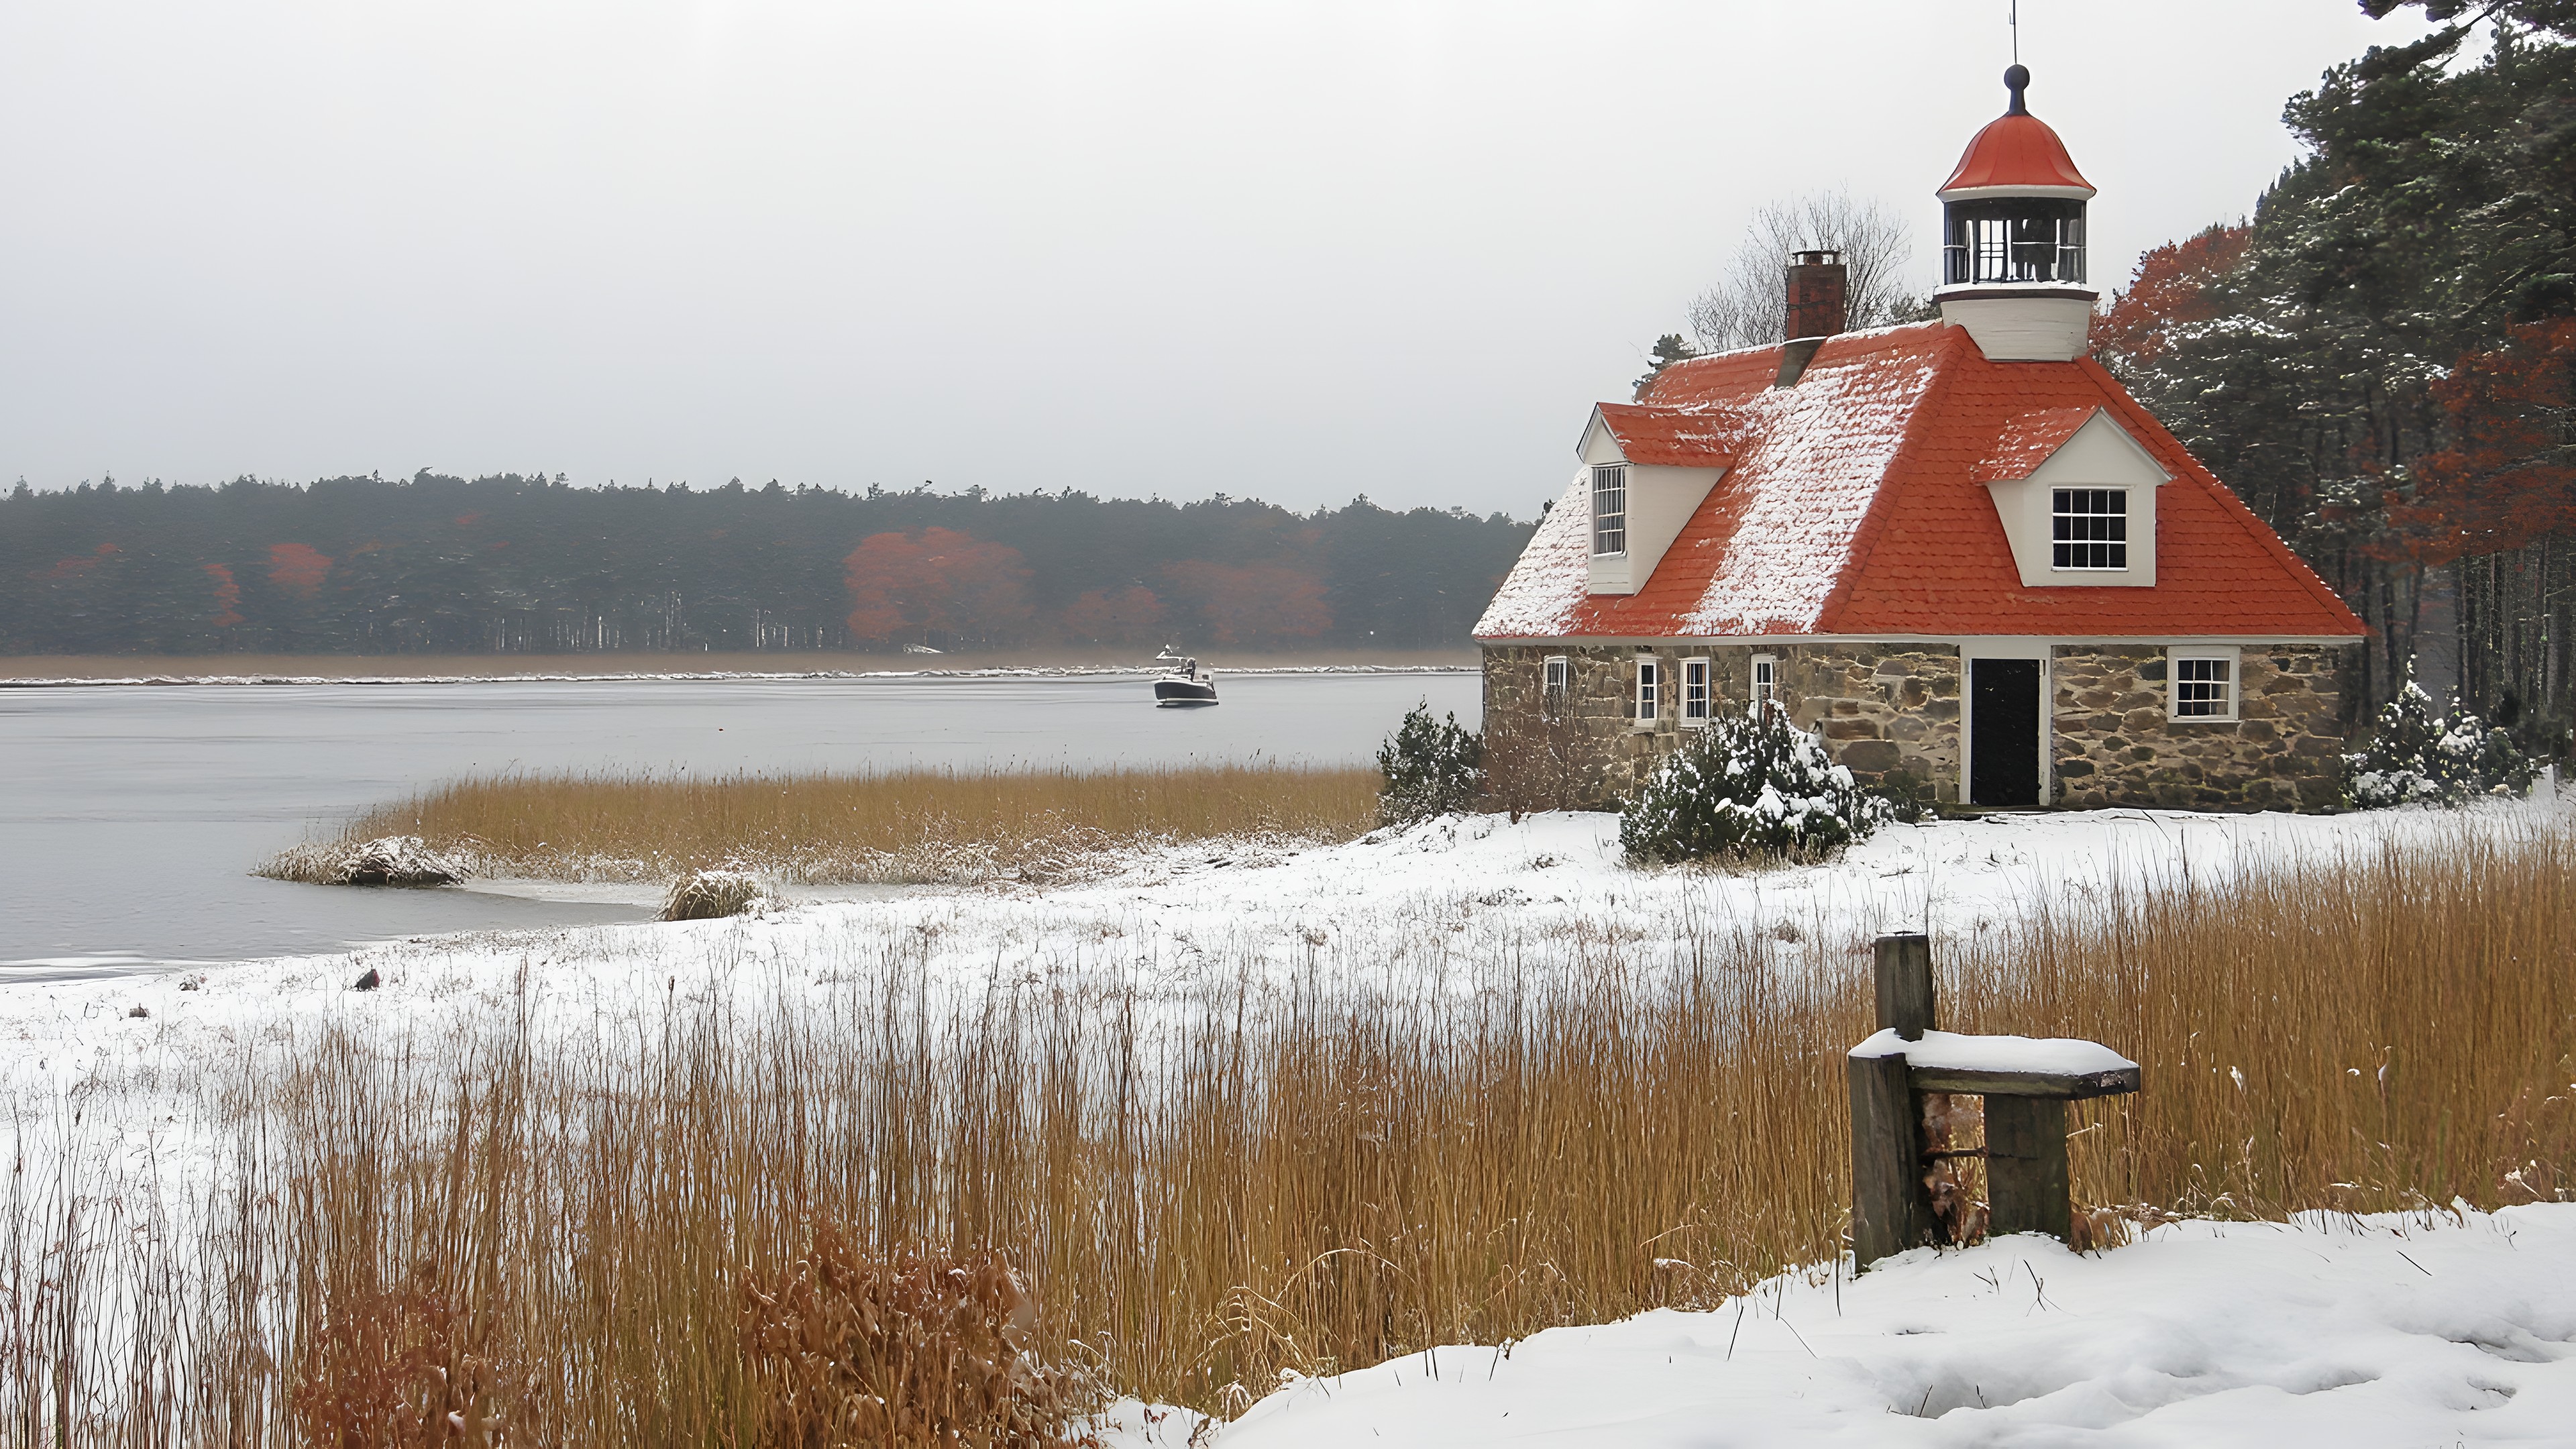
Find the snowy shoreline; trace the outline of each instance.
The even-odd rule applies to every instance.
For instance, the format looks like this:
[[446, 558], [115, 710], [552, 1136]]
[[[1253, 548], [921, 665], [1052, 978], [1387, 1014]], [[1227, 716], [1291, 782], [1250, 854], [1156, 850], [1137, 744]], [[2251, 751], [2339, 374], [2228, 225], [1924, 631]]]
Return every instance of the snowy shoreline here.
[[[362, 1017], [417, 990], [429, 1001], [458, 1001], [499, 992], [534, 965], [547, 975], [547, 1012], [587, 1023], [595, 1010], [657, 1012], [669, 980], [708, 986], [731, 977], [741, 962], [833, 958], [870, 951], [889, 935], [923, 935], [929, 976], [962, 984], [986, 980], [997, 960], [1049, 960], [1159, 980], [1180, 964], [1227, 958], [1281, 981], [1324, 971], [1378, 976], [1428, 922], [1439, 922], [1444, 957], [1471, 962], [1522, 939], [1550, 939], [1616, 919], [1651, 958], [1698, 922], [1766, 938], [1819, 960], [1858, 952], [1885, 930], [1973, 933], [2022, 918], [2038, 902], [2182, 880], [2220, 888], [2240, 870], [2404, 844], [2559, 826], [2562, 807], [2538, 800], [2451, 812], [2407, 810], [2340, 816], [2224, 815], [2137, 810], [2002, 815], [1891, 826], [1829, 863], [1756, 869], [1634, 868], [1622, 860], [1615, 814], [1450, 817], [1323, 847], [1208, 841], [1119, 851], [1087, 878], [1043, 885], [1003, 879], [975, 884], [787, 888], [788, 905], [772, 914], [720, 921], [569, 926], [409, 937], [338, 952], [68, 980], [0, 977], [0, 1006], [18, 1030], [0, 1034], [0, 1082], [31, 1057], [134, 1065], [188, 1055], [204, 1031], [256, 1033], [271, 1024]], [[481, 878], [452, 890], [642, 905], [661, 885]], [[352, 1000], [334, 989], [370, 967], [382, 971], [388, 990]]]
[[[2560, 807], [2537, 803], [2331, 817], [2130, 811], [1999, 816], [1891, 827], [1831, 863], [1760, 870], [1636, 869], [1620, 860], [1615, 816], [1453, 817], [1320, 848], [1133, 850], [1088, 882], [917, 888], [727, 920], [415, 937], [346, 952], [106, 979], [0, 982], [0, 1070], [32, 1181], [82, 1158], [61, 1180], [134, 1200], [211, 1201], [230, 1138], [216, 1098], [261, 1079], [259, 1067], [340, 1032], [376, 1050], [462, 1064], [505, 1037], [543, 1054], [586, 1053], [720, 1015], [731, 1031], [875, 1001], [894, 980], [973, 999], [1033, 982], [1052, 992], [1124, 992], [1145, 1017], [1183, 1017], [1232, 980], [1290, 994], [1322, 984], [1468, 994], [1517, 969], [1560, 975], [1605, 941], [1646, 972], [1677, 968], [1692, 939], [1743, 939], [1782, 972], [1851, 970], [1874, 933], [1903, 927], [1952, 937], [2010, 927], [2039, 906], [2176, 883], [2218, 890], [2245, 872], [2566, 826]], [[1858, 1279], [1832, 1261], [1780, 1275], [1703, 1313], [1662, 1309], [1614, 1323], [1553, 1328], [1512, 1344], [1451, 1345], [1276, 1389], [1216, 1435], [1217, 1446], [1366, 1442], [1441, 1448], [1522, 1440], [1567, 1446], [1753, 1444], [2235, 1443], [2544, 1441], [2576, 1406], [2576, 1204], [2500, 1210], [2169, 1223], [2096, 1257], [2030, 1238], [1903, 1256]], [[1127, 1402], [1103, 1429], [1114, 1449], [1189, 1443], [1197, 1414]]]

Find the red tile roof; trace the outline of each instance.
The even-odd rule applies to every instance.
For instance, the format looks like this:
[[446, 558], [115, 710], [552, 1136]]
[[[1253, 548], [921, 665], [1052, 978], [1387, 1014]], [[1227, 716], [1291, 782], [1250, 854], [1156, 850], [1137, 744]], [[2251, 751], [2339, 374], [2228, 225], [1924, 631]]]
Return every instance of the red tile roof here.
[[1597, 413], [1629, 463], [1648, 466], [1721, 467], [1731, 464], [1743, 420], [1736, 409], [1709, 406], [1661, 407], [1606, 403], [1597, 405]]
[[[1823, 635], [1863, 638], [2025, 635], [2084, 638], [2360, 638], [2365, 627], [2322, 582], [2094, 361], [1989, 363], [1965, 330], [1931, 323], [1828, 338], [1793, 388], [1775, 388], [1781, 348], [1752, 349], [1672, 364], [1649, 387], [1643, 412], [1729, 417], [1732, 462], [1635, 595], [1589, 594], [1588, 493], [1580, 476], [1551, 511], [1474, 632], [1481, 638], [1636, 638]], [[2020, 456], [2103, 409], [2173, 477], [2158, 494], [2157, 584], [2151, 587], [2023, 586], [1981, 471]]]
[[2000, 188], [2040, 188], [2078, 190], [2088, 199], [2096, 191], [2077, 169], [2054, 130], [2032, 114], [2006, 114], [1987, 124], [1973, 137], [1956, 168], [1939, 190], [1945, 200], [1953, 192]]
[[1981, 484], [2027, 478], [2102, 409], [2098, 406], [2043, 409], [2015, 416], [1971, 474], [1973, 480]]

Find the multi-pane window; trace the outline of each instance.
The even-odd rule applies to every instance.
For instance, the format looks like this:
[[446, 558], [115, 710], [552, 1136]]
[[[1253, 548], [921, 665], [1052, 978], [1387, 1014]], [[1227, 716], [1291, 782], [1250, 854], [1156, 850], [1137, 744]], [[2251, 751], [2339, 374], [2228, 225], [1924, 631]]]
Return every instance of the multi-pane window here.
[[1598, 555], [1617, 555], [1625, 552], [1625, 500], [1626, 468], [1624, 464], [1594, 465], [1592, 473], [1593, 554]]
[[2052, 491], [2052, 566], [2060, 570], [2124, 570], [2128, 568], [2127, 489], [2056, 489]]
[[1766, 709], [1777, 701], [1777, 661], [1774, 655], [1754, 655], [1751, 660], [1750, 681], [1752, 702]]
[[1710, 661], [1704, 658], [1682, 660], [1680, 722], [1685, 726], [1704, 725], [1712, 716], [1712, 699]]
[[1543, 709], [1548, 718], [1558, 718], [1563, 716], [1570, 689], [1570, 661], [1568, 656], [1549, 656], [1543, 660]]
[[2235, 715], [2235, 660], [2226, 657], [2175, 655], [2170, 659], [2173, 718], [2180, 719], [2229, 719]]
[[1663, 683], [1663, 676], [1660, 662], [1652, 659], [1642, 659], [1637, 662], [1636, 709], [1636, 722], [1641, 725], [1653, 724], [1658, 715]]

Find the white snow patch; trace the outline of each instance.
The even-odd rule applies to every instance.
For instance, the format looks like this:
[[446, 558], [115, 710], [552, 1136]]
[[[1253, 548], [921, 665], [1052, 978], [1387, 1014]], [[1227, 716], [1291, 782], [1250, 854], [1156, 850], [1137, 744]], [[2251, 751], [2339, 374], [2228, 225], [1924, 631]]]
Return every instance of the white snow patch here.
[[1885, 1028], [1851, 1049], [1849, 1055], [1858, 1059], [1903, 1056], [1911, 1067], [1966, 1071], [2054, 1073], [2085, 1075], [2134, 1069], [2138, 1064], [2101, 1044], [2078, 1039], [2025, 1037], [1999, 1034], [1966, 1034], [1927, 1029], [1920, 1040], [1910, 1041]]
[[[1832, 1265], [1784, 1275], [1710, 1312], [1656, 1311], [1613, 1325], [1556, 1328], [1511, 1345], [1446, 1345], [1355, 1372], [1288, 1384], [1213, 1437], [1216, 1449], [1343, 1444], [1415, 1449], [1524, 1444], [1573, 1449], [1802, 1445], [2163, 1446], [2430, 1445], [2576, 1441], [2576, 1206], [2549, 1203], [2495, 1212], [2343, 1218], [2311, 1213], [2285, 1224], [2188, 1221], [2151, 1230], [2128, 1247], [2079, 1257], [2047, 1237], [2015, 1236], [1963, 1251], [1913, 1250], [1856, 1279]], [[1122, 1449], [1187, 1442], [1175, 1420], [1147, 1433], [1132, 1408], [1109, 1440]]]

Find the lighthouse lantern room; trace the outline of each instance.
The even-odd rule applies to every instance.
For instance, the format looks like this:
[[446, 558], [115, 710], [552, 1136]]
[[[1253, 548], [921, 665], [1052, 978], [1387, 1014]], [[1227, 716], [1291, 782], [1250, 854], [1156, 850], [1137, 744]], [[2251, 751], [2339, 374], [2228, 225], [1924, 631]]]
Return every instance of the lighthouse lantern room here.
[[2027, 110], [2028, 69], [2016, 63], [2004, 73], [2010, 99], [2006, 113], [1978, 131], [1938, 195], [1945, 207], [1943, 286], [1935, 293], [1945, 321], [1967, 329], [1992, 361], [2066, 361], [2085, 354], [2087, 325], [2098, 294], [2088, 288], [2085, 251], [2086, 206], [2097, 191], [2076, 168], [2055, 131]]

